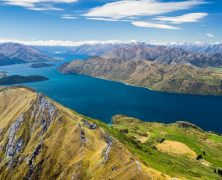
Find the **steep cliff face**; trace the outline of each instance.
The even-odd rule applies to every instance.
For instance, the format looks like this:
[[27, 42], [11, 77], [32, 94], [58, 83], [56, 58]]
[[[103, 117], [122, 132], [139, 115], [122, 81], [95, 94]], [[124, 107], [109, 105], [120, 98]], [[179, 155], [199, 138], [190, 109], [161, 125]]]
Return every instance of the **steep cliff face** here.
[[145, 165], [138, 159], [117, 139], [104, 128], [97, 124], [93, 121], [65, 108], [41, 94], [36, 93], [31, 90], [21, 87], [16, 87], [12, 88], [0, 88], [0, 179], [153, 179], [168, 179], [170, 177]]

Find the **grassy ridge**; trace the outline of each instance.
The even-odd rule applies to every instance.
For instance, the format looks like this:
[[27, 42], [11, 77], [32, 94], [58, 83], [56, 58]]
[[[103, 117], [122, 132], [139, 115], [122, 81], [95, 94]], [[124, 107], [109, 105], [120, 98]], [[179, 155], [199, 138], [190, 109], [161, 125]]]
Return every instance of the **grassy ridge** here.
[[[201, 129], [192, 124], [179, 122], [172, 124], [167, 124], [144, 122], [137, 119], [119, 115], [113, 118], [113, 125], [108, 125], [98, 120], [92, 119], [79, 114], [51, 100], [28, 89], [15, 87], [13, 88], [4, 88], [0, 95], [0, 179], [9, 179], [13, 177], [19, 179], [26, 177], [33, 179], [73, 179], [118, 179], [123, 180], [132, 178], [133, 179], [169, 179], [175, 177], [181, 179], [205, 179], [203, 180], [221, 179], [221, 176], [213, 170], [222, 168], [222, 137], [216, 134], [202, 131]], [[7, 147], [9, 135], [14, 139], [12, 147], [17, 147], [13, 144], [23, 139], [22, 149], [15, 151], [13, 156], [7, 155], [9, 151]], [[16, 126], [17, 129], [11, 128], [21, 114], [24, 114], [22, 124]], [[96, 123], [96, 129], [92, 130], [82, 122]], [[168, 147], [165, 152], [160, 147], [160, 145]], [[202, 159], [196, 160], [197, 155], [203, 155]], [[188, 156], [187, 151], [192, 152], [194, 156]], [[105, 162], [105, 156], [108, 152], [108, 160]], [[186, 153], [177, 153], [181, 150]], [[40, 146], [40, 151], [35, 150]], [[111, 139], [112, 143], [109, 145]]]
[[[129, 150], [146, 164], [146, 165], [165, 173], [169, 174], [173, 177], [185, 177], [191, 179], [196, 179], [200, 178], [209, 179], [219, 179], [219, 174], [214, 173], [214, 169], [221, 168], [222, 162], [222, 153], [220, 150], [222, 147], [222, 137], [215, 134], [208, 133], [204, 132], [194, 129], [185, 129], [178, 126], [177, 124], [167, 125], [156, 123], [150, 123], [142, 122], [132, 118], [121, 116], [115, 116], [113, 123], [114, 123], [113, 127], [109, 126], [97, 121], [102, 127], [112, 134], [127, 146]], [[198, 155], [203, 153], [203, 150], [206, 154], [204, 156], [204, 162], [207, 161], [212, 165], [207, 166], [201, 163], [203, 160], [199, 161], [195, 159], [190, 159], [184, 156], [173, 156], [169, 154], [158, 151], [155, 147], [161, 137], [168, 140], [177, 141], [185, 144], [193, 150]], [[143, 135], [149, 130], [150, 136], [146, 143], [142, 143], [135, 139], [135, 135], [141, 134]], [[121, 133], [121, 130], [126, 130], [127, 128], [128, 132], [127, 134]], [[206, 141], [213, 144], [214, 145], [207, 144]]]

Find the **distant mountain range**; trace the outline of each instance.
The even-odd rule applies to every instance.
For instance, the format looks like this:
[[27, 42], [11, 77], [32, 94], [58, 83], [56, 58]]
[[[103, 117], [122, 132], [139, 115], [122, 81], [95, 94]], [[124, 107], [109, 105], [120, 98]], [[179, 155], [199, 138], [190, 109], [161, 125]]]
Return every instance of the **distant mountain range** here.
[[222, 45], [220, 44], [211, 45], [205, 44], [190, 44], [186, 43], [182, 44], [156, 45], [152, 45], [145, 43], [113, 43], [115, 44], [109, 43], [111, 44], [87, 44], [79, 46], [73, 47], [44, 47], [38, 48], [42, 50], [44, 49], [51, 52], [54, 50], [55, 52], [59, 52], [71, 54], [82, 54], [92, 56], [101, 56], [109, 58], [116, 58], [132, 60], [133, 59], [147, 60], [165, 64], [176, 64], [180, 63], [187, 64], [191, 64], [198, 67], [218, 67], [222, 66]]
[[222, 73], [214, 70], [210, 67], [222, 67], [222, 54], [218, 53], [214, 54], [209, 53], [189, 52], [181, 48], [162, 46], [158, 46], [143, 44], [129, 44], [119, 48], [115, 48], [104, 53], [100, 57], [96, 56], [84, 61], [75, 61], [63, 65], [58, 69], [63, 73], [72, 73], [90, 75], [90, 76], [119, 81], [139, 86], [147, 87], [159, 91], [176, 92], [194, 94], [211, 94], [222, 95]]
[[118, 42], [120, 43], [102, 43], [88, 44], [84, 44], [76, 46], [33, 46], [33, 47], [46, 52], [55, 52], [59, 51], [63, 53], [67, 53], [67, 52], [71, 53], [80, 54], [85, 54], [93, 56], [97, 55], [101, 55], [105, 53], [114, 49], [121, 48], [126, 48], [128, 47], [138, 45], [136, 46], [153, 47], [164, 46], [170, 48], [179, 48], [189, 52], [207, 53], [210, 54], [218, 53], [222, 54], [222, 44], [214, 44], [194, 43], [180, 43], [166, 44], [162, 44], [156, 45], [143, 42], [134, 42], [124, 43]]
[[109, 43], [111, 44], [92, 44], [94, 45], [89, 44], [81, 45], [82, 46], [72, 47], [69, 51], [70, 53], [79, 54], [84, 54], [92, 56], [98, 56], [102, 55], [107, 52], [115, 49], [124, 48], [125, 46], [125, 48], [133, 46], [135, 44], [127, 43], [119, 43], [115, 44]]
[[5, 65], [16, 64], [34, 62], [39, 62], [52, 60], [52, 59], [39, 51], [35, 49], [28, 46], [23, 45], [15, 43], [2, 43], [4, 44], [0, 44], [0, 65]]
[[198, 43], [194, 44], [186, 43], [181, 43], [183, 44], [179, 44], [169, 45], [169, 47], [181, 48], [187, 51], [192, 52], [205, 53], [209, 54], [213, 54], [217, 53], [222, 54], [222, 44], [208, 44]]
[[112, 58], [106, 58], [96, 57], [90, 59], [86, 61], [74, 61], [70, 63], [64, 65], [60, 67], [59, 71], [63, 73], [74, 74], [80, 74], [89, 75], [95, 77], [117, 81], [126, 82], [124, 83], [140, 86], [147, 87], [154, 90], [170, 92], [174, 92], [194, 94], [207, 94], [222, 95], [222, 72], [217, 72], [207, 68], [200, 68], [190, 65], [183, 64], [169, 65], [154, 62], [145, 60], [131, 60]]
[[217, 53], [215, 54], [211, 54], [192, 52], [186, 51], [181, 48], [173, 48], [165, 46], [159, 46], [139, 44], [140, 45], [132, 45], [127, 47], [119, 48], [114, 49], [104, 54], [103, 57], [108, 58], [127, 60], [147, 60], [156, 62], [158, 63], [175, 65], [173, 64], [190, 64], [199, 67], [218, 67], [222, 66], [222, 54]]

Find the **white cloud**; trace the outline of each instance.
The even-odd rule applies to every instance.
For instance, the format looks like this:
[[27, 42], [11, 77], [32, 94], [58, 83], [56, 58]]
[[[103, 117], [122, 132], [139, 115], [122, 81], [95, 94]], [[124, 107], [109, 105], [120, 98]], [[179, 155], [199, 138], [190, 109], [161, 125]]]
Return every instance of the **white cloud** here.
[[208, 33], [204, 34], [210, 38], [214, 38], [216, 36], [214, 34], [210, 33]]
[[[0, 38], [0, 43], [16, 43], [33, 46], [70, 46], [72, 47], [84, 45], [88, 45], [105, 44], [130, 44], [128, 43], [134, 44], [141, 43], [141, 41], [133, 40], [126, 41], [116, 40], [110, 40], [100, 41], [96, 40], [80, 41], [72, 41], [54, 40], [22, 40], [6, 38]], [[185, 42], [166, 42], [155, 40], [152, 40], [148, 41], [142, 41], [142, 43], [152, 44], [157, 45], [175, 45], [175, 44], [179, 45], [188, 44]], [[195, 42], [194, 44], [198, 45], [203, 44], [207, 44], [202, 42]], [[221, 44], [222, 42], [214, 42], [216, 43], [211, 43], [214, 44]]]
[[12, 42], [13, 43], [17, 43], [26, 45], [39, 46], [78, 46], [86, 44], [92, 45], [95, 44], [114, 44], [127, 43], [134, 42], [135, 44], [135, 40], [133, 41], [124, 42], [119, 40], [115, 40], [99, 41], [94, 40], [90, 41], [71, 41], [53, 40], [46, 40], [48, 41], [40, 40], [22, 40], [14, 39], [4, 38], [0, 38], [0, 43], [8, 43]]
[[153, 23], [142, 21], [132, 21], [131, 23], [135, 26], [141, 27], [152, 28], [167, 29], [171, 29], [176, 30], [180, 29], [180, 28], [173, 26], [172, 26], [165, 24]]
[[201, 0], [193, 0], [177, 2], [162, 2], [155, 0], [121, 0], [123, 1], [119, 1], [105, 4], [105, 5], [99, 7], [93, 8], [90, 10], [85, 14], [82, 16], [93, 17], [100, 17], [114, 19], [128, 18], [129, 17], [142, 16], [157, 15], [176, 11], [190, 9], [191, 7], [207, 3]]
[[79, 1], [77, 0], [3, 0], [4, 3], [8, 5], [11, 5], [23, 7], [31, 10], [62, 10], [62, 9], [54, 7], [53, 4], [69, 3], [73, 3]]
[[77, 19], [77, 17], [69, 14], [65, 14], [61, 16], [62, 19], [66, 19], [70, 20], [73, 19]]
[[111, 22], [116, 21], [120, 21], [116, 19], [103, 18], [101, 17], [95, 17], [89, 18], [91, 17], [85, 19], [92, 20], [105, 21], [113, 21]]
[[201, 19], [207, 16], [209, 14], [205, 13], [188, 13], [190, 14], [186, 14], [179, 16], [172, 17], [168, 17], [162, 16], [164, 17], [158, 17], [152, 19], [163, 21], [169, 22], [174, 24], [178, 24], [192, 22], [197, 22]]

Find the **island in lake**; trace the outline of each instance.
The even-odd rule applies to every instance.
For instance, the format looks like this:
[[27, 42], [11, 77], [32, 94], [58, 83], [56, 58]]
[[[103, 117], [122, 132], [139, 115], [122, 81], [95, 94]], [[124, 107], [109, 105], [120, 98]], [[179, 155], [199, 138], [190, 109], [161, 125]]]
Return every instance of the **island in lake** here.
[[17, 75], [13, 75], [11, 76], [7, 76], [0, 79], [0, 85], [10, 85], [22, 83], [36, 82], [48, 80], [48, 78], [47, 77], [35, 75], [31, 76], [25, 76]]
[[40, 68], [54, 66], [52, 64], [44, 63], [35, 63], [30, 66], [32, 68]]

